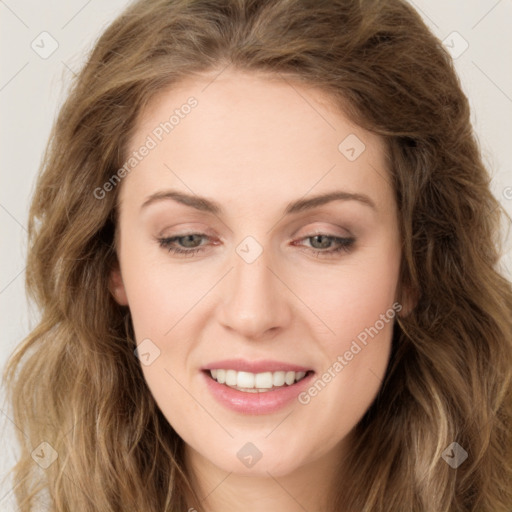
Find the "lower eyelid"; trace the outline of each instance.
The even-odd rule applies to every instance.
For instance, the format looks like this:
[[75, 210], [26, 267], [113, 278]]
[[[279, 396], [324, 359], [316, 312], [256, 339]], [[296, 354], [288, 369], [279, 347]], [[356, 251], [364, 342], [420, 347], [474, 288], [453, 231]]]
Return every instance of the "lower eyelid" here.
[[[211, 236], [206, 234], [200, 233], [186, 233], [181, 235], [176, 235], [161, 237], [157, 238], [158, 241], [164, 241], [171, 242], [176, 241], [185, 237], [194, 235], [199, 236], [204, 240], [214, 241], [215, 245], [218, 245], [219, 241], [218, 239], [215, 239]], [[346, 237], [334, 235], [330, 235], [325, 233], [313, 233], [315, 234], [306, 235], [295, 239], [293, 243], [313, 238], [317, 236], [322, 236], [331, 239], [335, 241], [342, 241], [353, 240], [353, 237]]]

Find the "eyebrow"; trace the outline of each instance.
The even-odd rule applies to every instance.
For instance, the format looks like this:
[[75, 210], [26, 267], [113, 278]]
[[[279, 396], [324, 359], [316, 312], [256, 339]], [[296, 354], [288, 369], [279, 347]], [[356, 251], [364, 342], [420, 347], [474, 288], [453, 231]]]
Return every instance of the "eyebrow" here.
[[[306, 199], [302, 198], [289, 203], [284, 210], [284, 215], [289, 215], [298, 213], [318, 207], [336, 200], [349, 201], [356, 201], [373, 209], [377, 210], [376, 206], [373, 200], [366, 195], [358, 193], [351, 193], [344, 191], [338, 190], [314, 196]], [[198, 210], [216, 215], [222, 214], [222, 208], [219, 203], [201, 196], [187, 194], [176, 190], [167, 190], [157, 192], [149, 196], [142, 205], [141, 210], [156, 202], [167, 200], [172, 200]]]

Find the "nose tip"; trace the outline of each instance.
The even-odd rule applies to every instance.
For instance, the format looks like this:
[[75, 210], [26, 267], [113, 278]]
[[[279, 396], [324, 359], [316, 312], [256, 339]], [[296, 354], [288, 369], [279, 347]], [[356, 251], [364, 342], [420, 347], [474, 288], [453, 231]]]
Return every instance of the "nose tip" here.
[[[249, 339], [257, 339], [270, 333], [275, 333], [290, 321], [290, 312], [285, 293], [286, 289], [269, 266], [263, 250], [260, 255], [249, 264], [244, 257], [238, 257], [233, 269], [227, 277], [222, 294], [223, 299], [219, 308], [219, 320], [224, 327], [238, 333], [242, 336]], [[253, 249], [248, 241], [248, 254]]]

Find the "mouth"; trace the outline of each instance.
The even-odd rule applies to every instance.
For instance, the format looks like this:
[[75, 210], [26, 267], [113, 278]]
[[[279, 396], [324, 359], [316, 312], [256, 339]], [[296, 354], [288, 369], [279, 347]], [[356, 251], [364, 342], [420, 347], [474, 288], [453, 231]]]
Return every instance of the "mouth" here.
[[210, 363], [201, 369], [206, 387], [212, 397], [224, 407], [239, 414], [254, 415], [272, 414], [292, 405], [303, 390], [311, 383], [314, 378], [315, 371], [308, 367], [275, 360], [254, 360], [240, 359], [227, 359]]
[[279, 390], [296, 384], [306, 378], [314, 372], [312, 370], [300, 371], [285, 370], [271, 371], [267, 371], [256, 373], [245, 371], [238, 371], [233, 369], [219, 368], [203, 370], [210, 378], [218, 383], [241, 392], [250, 393], [264, 393]]

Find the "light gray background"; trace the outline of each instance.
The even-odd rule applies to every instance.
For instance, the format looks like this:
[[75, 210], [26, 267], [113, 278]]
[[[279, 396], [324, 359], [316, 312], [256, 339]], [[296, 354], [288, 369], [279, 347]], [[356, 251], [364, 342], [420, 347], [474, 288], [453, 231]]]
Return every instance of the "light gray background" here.
[[[37, 312], [29, 312], [24, 293], [27, 212], [36, 174], [54, 117], [65, 96], [70, 77], [80, 69], [86, 53], [106, 26], [127, 4], [127, 0], [67, 0], [37, 2], [33, 0], [0, 0], [0, 45], [1, 53], [0, 86], [1, 131], [0, 169], [1, 175], [0, 198], [1, 267], [0, 280], [0, 366], [2, 370], [8, 356], [35, 324]], [[493, 175], [493, 192], [512, 216], [512, 68], [511, 64], [512, 34], [510, 23], [512, 16], [512, 0], [414, 0], [413, 4], [437, 36], [451, 47], [458, 72], [472, 106], [472, 120], [480, 141], [485, 160]], [[6, 475], [15, 458], [13, 435], [15, 427], [10, 418], [10, 412], [2, 392], [0, 396], [0, 480]], [[14, 510], [12, 488], [15, 484], [7, 480], [0, 485], [0, 510], [8, 512]], [[506, 246], [509, 250], [502, 260], [504, 272], [511, 277], [512, 261], [509, 241]], [[51, 49], [51, 40], [41, 32], [48, 32], [59, 45], [49, 57], [43, 54]], [[31, 46], [38, 48], [40, 56]]]

